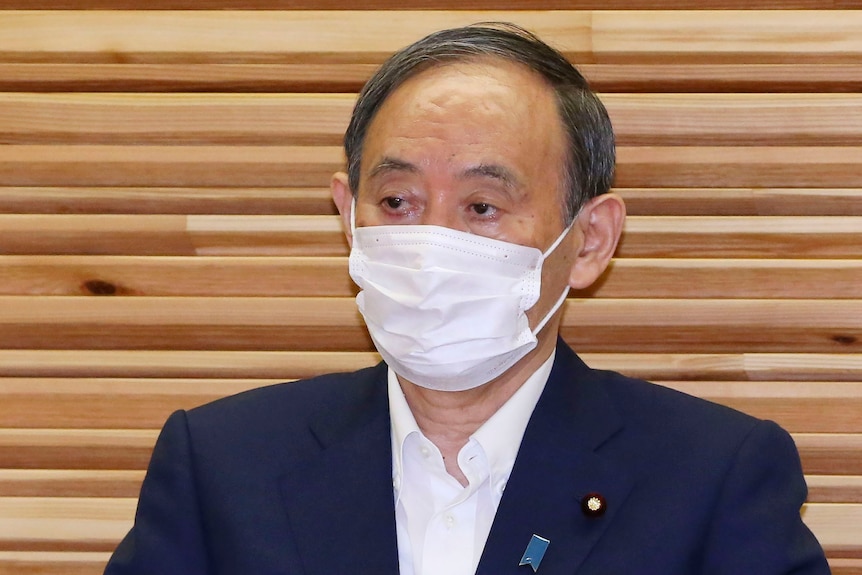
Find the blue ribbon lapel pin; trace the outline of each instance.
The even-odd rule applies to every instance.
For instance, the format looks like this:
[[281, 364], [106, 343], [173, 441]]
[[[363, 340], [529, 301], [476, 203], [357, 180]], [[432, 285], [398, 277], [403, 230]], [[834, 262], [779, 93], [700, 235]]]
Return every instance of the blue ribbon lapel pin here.
[[534, 573], [538, 571], [540, 564], [549, 545], [550, 541], [543, 537], [533, 534], [520, 561], [519, 566], [528, 565], [533, 569]]

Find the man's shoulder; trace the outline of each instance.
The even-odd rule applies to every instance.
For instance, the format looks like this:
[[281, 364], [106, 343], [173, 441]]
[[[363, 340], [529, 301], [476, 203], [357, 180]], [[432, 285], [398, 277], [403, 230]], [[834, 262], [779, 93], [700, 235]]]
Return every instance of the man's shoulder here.
[[264, 386], [219, 399], [190, 410], [187, 414], [190, 428], [200, 434], [228, 430], [237, 434], [248, 434], [305, 429], [316, 421], [331, 421], [349, 417], [351, 413], [373, 407], [386, 406], [386, 369], [384, 365], [379, 365], [352, 372], [326, 374], [306, 379]]
[[629, 377], [613, 372], [599, 370], [598, 374], [602, 385], [625, 420], [633, 424], [652, 427], [657, 426], [663, 430], [679, 429], [683, 432], [694, 430], [711, 429], [725, 433], [746, 434], [755, 426], [761, 423], [760, 419], [733, 408], [662, 384]]

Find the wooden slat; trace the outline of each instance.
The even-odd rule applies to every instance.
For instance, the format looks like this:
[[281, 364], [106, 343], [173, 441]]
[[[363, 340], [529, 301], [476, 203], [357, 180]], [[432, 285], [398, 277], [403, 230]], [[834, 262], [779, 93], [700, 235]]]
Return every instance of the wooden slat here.
[[178, 409], [189, 409], [228, 395], [278, 382], [274, 380], [153, 379], [70, 380], [65, 379], [0, 378], [0, 396], [4, 397], [0, 409], [0, 428], [37, 428], [150, 429], [159, 428], [171, 413]]
[[[685, 92], [706, 93], [785, 92], [841, 92], [858, 91], [862, 86], [862, 64], [703, 64], [632, 64], [624, 63], [583, 64], [574, 62], [587, 78], [594, 89], [600, 92]], [[11, 84], [11, 88], [16, 88], [17, 84]], [[74, 89], [74, 84], [68, 87]]]
[[[230, 257], [36, 256], [0, 256], [0, 295], [244, 296], [321, 296], [352, 297], [358, 289], [349, 277], [346, 257]], [[600, 282], [579, 296], [623, 298], [628, 297], [715, 299], [755, 298], [820, 299], [855, 298], [862, 281], [862, 260], [681, 259], [617, 258]]]
[[[8, 145], [0, 147], [0, 181], [9, 186], [148, 186], [327, 187], [333, 172], [343, 169], [343, 152], [338, 146], [184, 146], [180, 155], [174, 146], [48, 145]], [[853, 188], [859, 185], [857, 174], [862, 168], [862, 147], [680, 147], [620, 146], [618, 150], [617, 186], [624, 187], [722, 187]]]
[[[129, 63], [0, 63], [0, 91], [17, 92], [252, 92], [260, 93], [313, 92], [327, 93], [358, 92], [377, 67], [373, 64], [351, 63], [238, 64], [188, 63], [139, 64]], [[862, 64], [672, 64], [634, 64], [618, 63], [586, 64], [575, 62], [595, 90], [602, 92], [676, 92], [711, 93], [781, 92], [796, 93], [858, 92], [862, 87]]]
[[[352, 298], [221, 298], [215, 297], [107, 298], [0, 296], [0, 347], [15, 349], [146, 349], [371, 351], [373, 347]], [[567, 301], [560, 333], [577, 349], [587, 352], [607, 351], [630, 352], [792, 352], [851, 353], [857, 350], [862, 336], [862, 302], [855, 300], [638, 300], [608, 298]]]
[[[0, 13], [0, 60], [8, 62], [131, 62], [188, 61], [226, 63], [239, 61], [264, 63], [306, 61], [375, 63], [402, 46], [434, 30], [487, 20], [513, 20], [527, 27], [580, 61], [643, 63], [743, 62], [766, 63], [857, 63], [862, 52], [861, 15], [852, 11], [820, 11], [814, 19], [805, 11], [776, 10], [771, 12], [678, 10], [656, 11], [646, 15], [638, 11], [491, 11], [369, 12], [340, 10], [287, 12], [217, 11], [210, 12], [130, 11], [26, 11]], [[343, 22], [351, 22], [349, 34], [345, 32]]]
[[[0, 469], [0, 497], [138, 497], [145, 472], [141, 470], [102, 470], [4, 469]], [[834, 489], [840, 489], [839, 485]]]
[[862, 435], [858, 434], [830, 433], [826, 434], [806, 433], [799, 433], [793, 435], [802, 460], [802, 464], [806, 474], [849, 475], [862, 475]]
[[[306, 94], [58, 94], [0, 93], [0, 131], [4, 144], [149, 144], [340, 145], [356, 97], [352, 94], [311, 95]], [[744, 145], [781, 146], [857, 146], [862, 144], [862, 94], [605, 94], [603, 100], [608, 109], [619, 145], [684, 146]]]
[[132, 525], [136, 502], [135, 498], [73, 498], [69, 497], [53, 498], [0, 497], [0, 550], [46, 550], [111, 551]]
[[155, 146], [59, 145], [9, 145], [0, 147], [0, 179], [5, 185], [20, 186], [112, 186], [271, 187], [281, 188], [310, 186], [327, 187], [332, 173], [343, 168], [343, 152], [339, 146], [183, 146], [180, 154], [177, 147], [166, 145]]
[[862, 382], [709, 382], [663, 382], [663, 385], [737, 409], [760, 418], [774, 420], [790, 432], [821, 433], [862, 433]]
[[862, 505], [856, 504], [809, 504], [804, 506], [802, 514], [805, 522], [818, 538], [827, 554], [832, 556], [862, 559], [862, 511]]
[[110, 552], [50, 551], [39, 552], [27, 551], [0, 551], [0, 575], [101, 575], [110, 556]]
[[[751, 10], [798, 9], [845, 9], [862, 7], [859, 0], [730, 0], [542, 0], [469, 0], [462, 2], [451, 0], [415, 0], [409, 4], [413, 10], [459, 10], [540, 9], [549, 10], [572, 9], [594, 10], [741, 9]], [[1, 9], [38, 9], [91, 10], [95, 9], [176, 10], [346, 10], [387, 10], [403, 8], [403, 4], [395, 0], [370, 0], [359, 6], [348, 0], [292, 0], [288, 6], [278, 0], [151, 0], [144, 5], [131, 0], [1, 0], [0, 5]]]
[[[359, 369], [376, 364], [381, 358], [374, 352], [252, 351], [113, 350], [58, 350], [36, 349], [20, 350], [0, 349], [0, 377], [94, 377], [187, 378], [191, 377], [275, 379], [282, 380], [310, 377], [324, 373]], [[581, 353], [581, 357], [590, 365], [598, 369], [616, 370], [631, 376], [655, 381], [676, 380], [797, 380], [862, 381], [862, 358], [857, 354], [835, 353], [712, 353], [696, 354], [674, 353], [633, 353]]]
[[832, 575], [862, 575], [862, 559], [854, 558], [843, 558], [827, 557]]
[[[108, 187], [0, 187], [0, 213], [17, 214], [155, 214], [264, 215], [336, 215], [328, 188], [272, 188]], [[847, 189], [787, 188], [783, 189], [721, 188], [615, 188], [615, 192], [624, 197], [629, 216], [796, 216], [862, 216], [862, 188]]]
[[[125, 215], [90, 215], [0, 214], [0, 254], [13, 255], [137, 255], [180, 256], [198, 255], [217, 256], [345, 256], [349, 253], [340, 218], [335, 216]], [[820, 216], [804, 217], [782, 216], [704, 216], [693, 218], [678, 216], [633, 216], [627, 219], [622, 240], [617, 251], [617, 257], [668, 258], [786, 257], [789, 253], [798, 258], [859, 258], [862, 254], [859, 232], [862, 227], [862, 216]]]
[[639, 257], [662, 258], [688, 257], [757, 258], [772, 257], [779, 258], [858, 257], [858, 250], [862, 218], [833, 216], [817, 217], [742, 216], [738, 217], [712, 216], [687, 217], [679, 216], [646, 216], [627, 218], [622, 237], [617, 253], [618, 257]]
[[844, 147], [674, 147], [630, 147], [622, 146], [617, 149], [617, 168], [616, 185], [622, 187], [782, 187], [795, 188], [851, 187], [858, 186], [859, 163], [862, 156], [862, 148]]
[[862, 503], [862, 476], [826, 475], [810, 475], [805, 478], [809, 489], [809, 501], [832, 503]]
[[[0, 213], [63, 214], [232, 214], [262, 215], [271, 214], [312, 215], [333, 215], [337, 213], [328, 188], [261, 188], [121, 187], [106, 188], [94, 187], [0, 187]], [[845, 211], [840, 215], [853, 215]], [[858, 215], [862, 215], [861, 206]]]
[[[640, 297], [725, 299], [730, 298], [784, 298], [789, 299], [808, 298], [812, 299], [857, 298], [862, 280], [862, 262], [857, 260], [763, 259], [687, 259], [617, 258], [612, 263], [607, 273], [583, 295], [594, 297], [634, 298]], [[4, 268], [0, 257], [0, 269]]]
[[[862, 189], [829, 189], [807, 188], [790, 189], [746, 188], [672, 188], [617, 188], [613, 190], [624, 198], [628, 215], [693, 216], [749, 215], [754, 216], [792, 216], [796, 215], [819, 216], [841, 216], [862, 215]], [[4, 196], [0, 191], [0, 199]]]
[[[144, 470], [147, 466], [159, 430], [136, 430], [114, 429], [109, 430], [77, 429], [0, 429], [0, 459], [5, 469], [56, 469], [79, 470]], [[0, 511], [0, 522], [9, 518]]]
[[[164, 379], [82, 379], [30, 378], [0, 378], [0, 394], [4, 399], [0, 407], [0, 427], [15, 428], [96, 428], [100, 429], [127, 428], [151, 429], [160, 427], [170, 413], [178, 409], [188, 409], [224, 396], [272, 383], [278, 380]], [[666, 381], [663, 385], [744, 411], [757, 417], [775, 420], [789, 431], [796, 433], [862, 433], [862, 382], [726, 382], [704, 381], [692, 382]]]

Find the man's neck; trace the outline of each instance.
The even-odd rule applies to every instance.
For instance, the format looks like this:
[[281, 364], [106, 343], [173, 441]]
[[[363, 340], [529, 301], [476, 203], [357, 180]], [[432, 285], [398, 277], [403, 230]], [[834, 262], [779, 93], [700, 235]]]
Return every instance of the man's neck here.
[[527, 380], [549, 357], [555, 346], [555, 338], [540, 340], [538, 346], [506, 372], [497, 378], [476, 388], [456, 392], [431, 390], [398, 378], [407, 403], [422, 433], [437, 446], [443, 456], [447, 472], [464, 485], [468, 483], [457, 462], [458, 453], [472, 435], [514, 395]]

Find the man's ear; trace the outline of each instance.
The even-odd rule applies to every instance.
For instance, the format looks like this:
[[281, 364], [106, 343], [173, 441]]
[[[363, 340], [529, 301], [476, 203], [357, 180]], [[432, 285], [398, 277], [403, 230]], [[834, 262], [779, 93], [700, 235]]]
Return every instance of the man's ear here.
[[614, 254], [621, 235], [626, 213], [625, 205], [621, 197], [611, 192], [595, 197], [583, 206], [574, 224], [581, 241], [570, 269], [569, 284], [572, 289], [585, 289], [594, 283], [605, 270]]
[[349, 244], [352, 248], [351, 214], [353, 206], [353, 195], [348, 183], [348, 175], [343, 172], [337, 172], [331, 177], [330, 187], [332, 198], [341, 216], [343, 229]]

